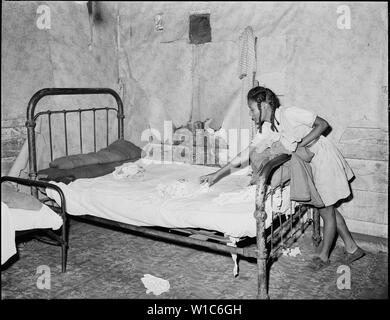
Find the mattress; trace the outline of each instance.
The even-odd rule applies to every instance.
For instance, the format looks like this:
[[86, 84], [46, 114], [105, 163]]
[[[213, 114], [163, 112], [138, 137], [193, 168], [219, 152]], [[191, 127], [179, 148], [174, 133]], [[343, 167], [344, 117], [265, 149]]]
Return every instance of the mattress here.
[[13, 208], [9, 208], [5, 203], [1, 202], [1, 260], [3, 265], [6, 261], [16, 253], [15, 236], [15, 231], [19, 231], [35, 229], [51, 229], [56, 230], [61, 227], [63, 222], [60, 216], [44, 204], [40, 210], [29, 210]]
[[[112, 173], [97, 178], [79, 179], [68, 184], [52, 182], [61, 188], [65, 196], [67, 212], [71, 215], [89, 215], [138, 226], [156, 226], [170, 228], [198, 228], [218, 231], [233, 237], [256, 237], [256, 222], [253, 214], [255, 209], [255, 186], [248, 187], [250, 176], [244, 173], [231, 174], [206, 190], [199, 185], [199, 176], [214, 172], [217, 168], [181, 163], [164, 163], [140, 159], [134, 163], [141, 166], [145, 169], [141, 174], [132, 178], [116, 179]], [[276, 190], [273, 201], [269, 196], [266, 202], [267, 221], [266, 226], [270, 226], [272, 210], [289, 214], [290, 207], [289, 192], [289, 185], [280, 190]], [[171, 197], [164, 195], [164, 186], [171, 186], [179, 181], [188, 183], [195, 190], [189, 195], [181, 197]], [[47, 195], [60, 204], [60, 200], [57, 193], [47, 188]]]

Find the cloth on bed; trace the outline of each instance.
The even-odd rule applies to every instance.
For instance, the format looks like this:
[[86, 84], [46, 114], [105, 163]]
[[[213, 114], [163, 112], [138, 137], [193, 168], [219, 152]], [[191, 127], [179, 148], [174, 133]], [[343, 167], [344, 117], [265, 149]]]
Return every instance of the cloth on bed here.
[[40, 201], [31, 195], [22, 192], [18, 192], [13, 186], [5, 182], [1, 184], [1, 198], [4, 203], [10, 208], [16, 208], [30, 210], [40, 210], [43, 205]]
[[11, 257], [16, 253], [15, 236], [15, 231], [19, 231], [35, 229], [44, 229], [49, 228], [55, 230], [59, 229], [62, 225], [63, 221], [59, 215], [57, 214], [47, 206], [42, 204], [41, 208], [38, 210], [31, 210], [16, 208], [10, 208], [7, 204], [2, 201], [1, 204], [1, 256], [2, 264], [6, 262]]
[[141, 158], [141, 149], [129, 141], [124, 140], [120, 139], [115, 141], [105, 148], [98, 151], [85, 154], [80, 154], [61, 157], [54, 160], [50, 162], [49, 167], [53, 168], [62, 169], [70, 169], [87, 166], [99, 164], [103, 164], [122, 161], [137, 159]]
[[[255, 208], [255, 197], [244, 202], [229, 204], [219, 204], [213, 201], [222, 193], [231, 192], [241, 192], [248, 184], [251, 177], [244, 175], [230, 175], [211, 187], [209, 191], [195, 196], [177, 199], [159, 197], [156, 193], [156, 187], [160, 184], [168, 184], [181, 179], [185, 179], [191, 183], [199, 183], [199, 177], [215, 171], [213, 167], [185, 164], [175, 164], [171, 163], [163, 164], [152, 163], [147, 164], [144, 158], [136, 162], [145, 168], [143, 179], [135, 181], [128, 179], [117, 180], [110, 174], [100, 177], [89, 179], [79, 179], [68, 184], [52, 182], [59, 186], [64, 193], [67, 200], [67, 212], [72, 215], [91, 215], [111, 220], [138, 226], [157, 226], [169, 228], [198, 228], [218, 231], [234, 237], [256, 237], [256, 221], [253, 215]], [[267, 217], [266, 226], [269, 226], [272, 218], [272, 210], [287, 213], [290, 207], [289, 190], [288, 186], [282, 189], [283, 205], [281, 209], [271, 205], [271, 199], [267, 199], [266, 206]], [[47, 189], [47, 195], [59, 202], [58, 194]]]
[[179, 179], [172, 182], [166, 184], [160, 183], [156, 188], [158, 195], [163, 198], [168, 198], [177, 199], [191, 197], [195, 197], [200, 194], [209, 192], [210, 187], [206, 184], [201, 185], [196, 182], [192, 182], [185, 179]]
[[137, 178], [142, 177], [143, 172], [145, 172], [145, 169], [141, 166], [137, 164], [133, 163], [126, 163], [122, 165], [117, 167], [116, 166], [114, 172], [112, 173], [115, 179], [122, 179]]
[[[38, 171], [38, 176], [40, 180], [53, 181], [62, 182], [66, 184], [70, 183], [70, 182], [80, 178], [92, 178], [101, 176], [114, 172], [115, 168], [123, 164], [123, 161], [115, 162], [102, 164], [98, 164], [87, 166], [70, 169], [65, 169], [49, 168]], [[124, 163], [136, 161], [134, 160], [129, 160]]]
[[1, 264], [3, 264], [18, 251], [16, 249], [15, 238], [15, 229], [11, 219], [10, 212], [8, 207], [5, 203], [1, 202]]
[[[255, 184], [259, 177], [259, 173], [266, 163], [270, 161], [276, 155], [268, 146], [263, 152], [259, 152], [255, 149], [251, 150], [249, 157], [250, 157], [250, 161], [252, 169], [252, 178], [250, 182], [251, 185]], [[270, 186], [274, 188], [278, 186], [278, 185], [286, 183], [290, 178], [290, 170], [289, 172], [290, 163], [286, 161], [283, 165], [276, 169], [271, 178]]]
[[290, 173], [291, 177], [290, 182], [290, 198], [295, 201], [302, 202], [306, 204], [310, 204], [316, 207], [323, 207], [324, 204], [314, 184], [312, 171], [310, 163], [314, 155], [308, 148], [304, 147], [298, 147], [294, 153], [293, 151], [290, 163]]

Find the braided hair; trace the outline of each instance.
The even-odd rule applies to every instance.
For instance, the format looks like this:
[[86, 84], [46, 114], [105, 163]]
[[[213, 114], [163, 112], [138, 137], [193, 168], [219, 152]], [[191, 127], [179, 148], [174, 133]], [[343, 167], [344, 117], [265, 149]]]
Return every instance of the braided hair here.
[[258, 129], [261, 134], [261, 129], [262, 125], [261, 120], [261, 102], [267, 102], [271, 106], [272, 112], [270, 121], [271, 123], [271, 130], [278, 132], [278, 131], [275, 125], [275, 120], [278, 125], [279, 123], [275, 118], [275, 110], [280, 107], [280, 103], [278, 98], [275, 93], [271, 90], [264, 87], [258, 86], [253, 88], [249, 91], [247, 96], [248, 102], [255, 101], [257, 104], [258, 109], [260, 113], [258, 125]]

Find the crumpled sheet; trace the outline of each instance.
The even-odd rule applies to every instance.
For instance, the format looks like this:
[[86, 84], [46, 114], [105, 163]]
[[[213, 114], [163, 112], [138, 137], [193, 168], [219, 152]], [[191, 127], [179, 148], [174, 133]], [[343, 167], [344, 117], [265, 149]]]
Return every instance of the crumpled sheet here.
[[157, 185], [156, 190], [158, 194], [161, 198], [170, 199], [178, 199], [183, 198], [194, 197], [201, 194], [209, 192], [210, 188], [208, 184], [201, 184], [190, 181], [186, 179], [178, 179], [169, 183]]
[[[250, 201], [254, 201], [256, 194], [256, 185], [246, 186], [242, 191], [236, 192], [229, 192], [221, 193], [217, 198], [213, 199], [213, 202], [222, 205], [238, 203]], [[282, 190], [281, 188], [277, 188], [274, 193], [272, 201], [272, 207], [277, 210], [280, 209], [283, 203]]]
[[119, 180], [122, 179], [136, 178], [140, 178], [142, 177], [145, 170], [143, 167], [138, 164], [134, 163], [126, 163], [122, 165], [117, 167], [116, 166], [114, 172], [111, 174], [115, 177], [114, 178]]
[[170, 287], [169, 281], [165, 280], [166, 279], [159, 278], [149, 274], [145, 274], [143, 278], [141, 278], [141, 280], [146, 288], [146, 293], [148, 294], [152, 292], [153, 294], [158, 295], [159, 295], [165, 292], [169, 291]]

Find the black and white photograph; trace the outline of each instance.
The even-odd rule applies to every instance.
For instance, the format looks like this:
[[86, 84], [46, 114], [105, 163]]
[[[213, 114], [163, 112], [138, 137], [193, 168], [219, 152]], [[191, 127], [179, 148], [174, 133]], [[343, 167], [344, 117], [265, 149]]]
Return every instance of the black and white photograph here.
[[246, 302], [259, 306], [272, 300], [388, 300], [388, 162], [389, 158], [388, 49], [388, 2], [138, 1], [2, 1], [1, 44], [1, 300], [129, 300], [143, 303], [136, 308], [145, 319], [234, 317], [248, 319]]

